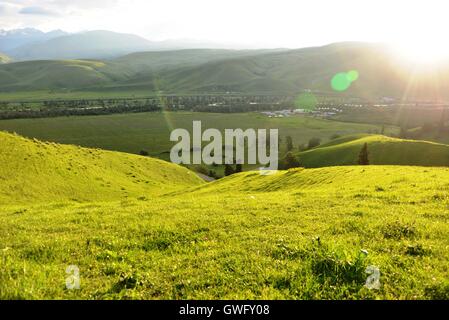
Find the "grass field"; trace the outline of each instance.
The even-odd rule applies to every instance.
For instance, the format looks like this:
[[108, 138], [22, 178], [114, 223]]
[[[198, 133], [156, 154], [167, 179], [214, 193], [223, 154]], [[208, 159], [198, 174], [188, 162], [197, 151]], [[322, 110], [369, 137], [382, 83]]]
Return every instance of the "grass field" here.
[[[207, 185], [183, 168], [156, 160], [131, 155], [43, 143], [7, 134], [0, 134], [2, 168], [0, 174], [0, 299], [345, 299], [449, 299], [448, 260], [449, 169], [400, 166], [353, 166], [312, 169], [294, 169], [267, 176], [252, 172], [237, 174]], [[74, 264], [80, 268], [80, 290], [69, 290], [65, 288], [66, 267]], [[369, 290], [364, 285], [368, 275], [365, 271], [369, 265], [380, 269], [380, 289]], [[111, 182], [109, 186], [98, 180], [97, 173]], [[124, 192], [119, 187], [124, 185], [129, 192]], [[70, 162], [74, 171], [66, 168]], [[147, 178], [150, 184], [142, 183]]]
[[[146, 113], [93, 116], [67, 117], [38, 119], [21, 119], [0, 121], [0, 129], [43, 140], [132, 153], [137, 153], [141, 150], [146, 150], [153, 156], [166, 159], [173, 143], [169, 141], [170, 131], [176, 128], [185, 128], [192, 131], [192, 121], [201, 120], [204, 128], [216, 128], [222, 130], [229, 128], [279, 129], [279, 135], [283, 138], [288, 135], [292, 136], [295, 148], [300, 144], [307, 143], [310, 138], [319, 136], [325, 143], [334, 134], [344, 135], [377, 131], [381, 131], [381, 126], [368, 124], [355, 124], [297, 116], [286, 118], [269, 118], [258, 113], [228, 114], [181, 112], [165, 112], [163, 113]], [[386, 132], [397, 132], [396, 127], [388, 127]]]
[[156, 159], [123, 153], [118, 153], [57, 144], [26, 139], [21, 137], [0, 132], [0, 178], [1, 182], [0, 203], [5, 204], [30, 203], [52, 201], [58, 199], [62, 201], [85, 201], [123, 199], [130, 197], [147, 198], [202, 182], [195, 173], [176, 165]]
[[[296, 151], [300, 144], [306, 144], [311, 137], [319, 137], [324, 142], [328, 141], [333, 134], [343, 135], [381, 131], [381, 126], [368, 124], [355, 124], [297, 116], [286, 118], [269, 118], [258, 113], [229, 114], [180, 112], [165, 112], [163, 113], [141, 113], [95, 116], [88, 116], [30, 119], [4, 120], [0, 121], [0, 129], [18, 133], [25, 136], [42, 140], [137, 154], [142, 150], [147, 151], [150, 156], [169, 161], [170, 148], [175, 144], [169, 141], [170, 131], [176, 128], [184, 128], [192, 131], [192, 120], [202, 120], [203, 130], [207, 128], [216, 128], [222, 131], [229, 128], [279, 129], [279, 134], [283, 141], [280, 146], [281, 158], [285, 151], [285, 139], [286, 135], [291, 135]], [[214, 170], [218, 175], [223, 176], [224, 166], [209, 166], [209, 170]], [[385, 129], [391, 133], [395, 133], [398, 129], [392, 126]], [[245, 170], [255, 166], [244, 165]]]

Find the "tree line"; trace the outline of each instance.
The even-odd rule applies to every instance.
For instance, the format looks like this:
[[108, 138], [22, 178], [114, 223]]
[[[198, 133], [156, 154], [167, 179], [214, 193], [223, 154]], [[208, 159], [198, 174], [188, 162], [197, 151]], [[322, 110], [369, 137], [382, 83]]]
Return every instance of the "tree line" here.
[[97, 115], [101, 115], [123, 113], [155, 112], [162, 112], [162, 107], [152, 104], [147, 105], [140, 105], [136, 106], [122, 105], [102, 107], [82, 108], [58, 108], [38, 109], [16, 110], [10, 110], [0, 111], [0, 120], [26, 118], [44, 118], [48, 117], [71, 116]]

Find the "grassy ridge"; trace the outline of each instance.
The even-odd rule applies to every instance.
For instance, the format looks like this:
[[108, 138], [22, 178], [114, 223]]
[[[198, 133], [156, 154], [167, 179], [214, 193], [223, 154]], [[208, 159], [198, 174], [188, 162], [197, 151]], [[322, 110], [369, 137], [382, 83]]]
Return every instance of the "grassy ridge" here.
[[29, 140], [18, 136], [0, 132], [0, 178], [1, 182], [0, 193], [0, 204], [31, 203], [53, 201], [93, 201], [119, 199], [125, 199], [129, 197], [150, 197], [166, 192], [193, 185], [201, 184], [201, 180], [193, 173], [181, 167], [155, 159], [141, 157], [132, 155], [43, 142]]
[[385, 165], [406, 165], [429, 166], [449, 166], [449, 145], [425, 141], [399, 139], [378, 135], [353, 135], [337, 139], [312, 150], [302, 152], [298, 154], [302, 165], [308, 168], [322, 167], [327, 166], [352, 165], [357, 164], [359, 152], [366, 142], [368, 146], [370, 164]]
[[[267, 175], [261, 175], [256, 171], [233, 175], [209, 184], [205, 184], [175, 193], [180, 194], [184, 193], [205, 194], [210, 194], [222, 191], [238, 193], [267, 192], [279, 192], [301, 194], [301, 192], [315, 192], [338, 191], [342, 193], [356, 191], [360, 192], [373, 190], [380, 186], [390, 186], [389, 192], [399, 191], [406, 186], [406, 182], [414, 181], [422, 188], [431, 187], [435, 181], [429, 181], [429, 172], [431, 177], [437, 179], [439, 184], [445, 185], [444, 190], [449, 186], [448, 168], [435, 168], [436, 171], [428, 171], [431, 168], [407, 166], [374, 166], [349, 166], [303, 169], [304, 168], [292, 169], [286, 171], [280, 170], [273, 174]], [[399, 178], [408, 175], [413, 178]], [[374, 183], [370, 177], [377, 177]], [[396, 184], [400, 185], [400, 188], [395, 188]]]
[[[206, 93], [229, 92], [297, 95], [305, 90], [314, 90], [326, 93], [335, 93], [331, 86], [331, 80], [336, 73], [357, 70], [360, 76], [342, 95], [354, 96], [370, 99], [376, 99], [387, 96], [401, 98], [407, 93], [407, 99], [421, 99], [438, 101], [445, 97], [449, 83], [449, 70], [447, 66], [434, 70], [429, 69], [421, 74], [415, 74], [414, 66], [398, 62], [394, 55], [386, 48], [380, 45], [361, 43], [339, 43], [321, 47], [292, 50], [266, 51], [226, 51], [206, 50], [135, 54], [111, 61], [103, 61], [105, 67], [93, 70], [76, 67], [68, 67], [66, 61], [40, 61], [8, 64], [0, 66], [0, 73], [4, 77], [8, 76], [8, 81], [0, 84], [0, 91], [7, 92], [20, 90], [25, 92], [38, 90], [55, 91], [73, 91], [84, 90], [90, 92], [119, 91], [143, 91], [147, 90], [149, 94], [162, 91], [166, 93]], [[31, 75], [35, 68], [40, 68], [42, 78], [29, 78], [19, 76], [21, 70], [28, 69]], [[439, 79], [438, 83], [434, 82], [435, 77]]]
[[182, 50], [163, 51], [145, 52], [140, 52], [129, 54], [113, 60], [118, 63], [122, 63], [137, 72], [142, 73], [143, 70], [150, 71], [157, 71], [168, 70], [174, 68], [183, 68], [190, 67], [212, 62], [248, 56], [254, 56], [259, 54], [272, 52], [281, 50], [237, 50], [215, 49], [186, 49]]
[[[116, 59], [100, 61], [96, 60], [40, 60], [19, 62], [0, 67], [0, 73], [3, 79], [0, 83], [0, 89], [3, 100], [15, 96], [15, 92], [22, 91], [21, 98], [30, 95], [35, 98], [41, 97], [49, 99], [61, 97], [105, 97], [102, 92], [111, 95], [115, 95], [119, 97], [132, 96], [137, 92], [139, 96], [147, 96], [165, 88], [165, 77], [160, 74], [174, 69], [179, 70], [209, 62], [260, 54], [269, 52], [274, 50], [227, 50], [195, 49], [193, 50], [182, 50], [151, 52], [140, 52], [126, 55]], [[99, 91], [93, 94], [89, 91]], [[84, 92], [76, 92], [80, 89]]]
[[6, 78], [0, 84], [7, 91], [40, 90], [64, 90], [68, 88], [72, 89], [89, 86], [104, 86], [119, 80], [125, 80], [130, 73], [123, 67], [111, 62], [94, 61], [86, 60], [46, 60], [44, 61], [28, 61], [2, 65], [0, 68], [0, 73]]

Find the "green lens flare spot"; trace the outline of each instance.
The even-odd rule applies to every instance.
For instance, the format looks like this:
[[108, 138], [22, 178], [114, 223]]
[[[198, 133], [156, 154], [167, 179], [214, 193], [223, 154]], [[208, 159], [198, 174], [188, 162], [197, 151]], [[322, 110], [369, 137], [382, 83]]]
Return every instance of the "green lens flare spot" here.
[[359, 76], [359, 74], [357, 70], [352, 70], [348, 72], [347, 75], [350, 81], [353, 82], [357, 80], [358, 80]]
[[301, 93], [296, 97], [295, 102], [295, 106], [300, 109], [309, 110], [314, 110], [318, 104], [318, 100], [314, 94], [310, 93]]
[[338, 73], [332, 78], [331, 82], [331, 86], [333, 90], [341, 92], [346, 90], [351, 86], [352, 82], [357, 81], [359, 77], [359, 72], [356, 70], [350, 70], [352, 71]]
[[331, 81], [331, 85], [333, 90], [341, 92], [346, 90], [350, 87], [351, 83], [351, 81], [347, 73], [343, 72], [342, 73], [338, 73], [333, 77]]

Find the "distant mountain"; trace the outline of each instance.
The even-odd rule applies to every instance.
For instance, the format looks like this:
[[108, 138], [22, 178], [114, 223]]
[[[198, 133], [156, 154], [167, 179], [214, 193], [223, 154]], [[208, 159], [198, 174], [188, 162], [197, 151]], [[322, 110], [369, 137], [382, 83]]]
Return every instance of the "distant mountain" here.
[[48, 32], [43, 32], [39, 30], [32, 28], [23, 28], [25, 29], [0, 30], [0, 51], [4, 52], [9, 54], [11, 50], [13, 50], [24, 45], [35, 44], [54, 38], [62, 36], [68, 34], [65, 32], [60, 30], [56, 30]]
[[157, 44], [135, 35], [118, 33], [107, 31], [90, 31], [86, 32], [61, 36], [46, 41], [33, 44], [28, 44], [14, 49], [10, 54], [18, 60], [33, 60], [56, 59], [107, 58], [117, 57], [123, 55], [133, 52], [150, 50], [157, 48]]
[[[58, 30], [45, 33], [36, 29], [29, 28], [27, 29], [17, 29], [8, 31], [0, 30], [0, 52], [2, 51], [19, 61], [33, 60], [88, 59], [109, 59], [137, 52], [160, 51], [169, 51], [191, 49], [200, 49], [225, 50], [229, 48], [242, 48], [238, 45], [214, 43], [210, 42], [181, 39], [176, 40], [150, 41], [144, 38], [130, 34], [125, 34], [102, 30], [82, 32], [71, 34]], [[246, 50], [238, 50], [242, 52]]]
[[[416, 66], [400, 63], [384, 46], [362, 43], [339, 43], [326, 46], [293, 50], [231, 50], [205, 49], [134, 53], [116, 59], [97, 61], [33, 61], [0, 65], [0, 91], [45, 89], [50, 90], [58, 88], [95, 91], [110, 90], [161, 90], [168, 93], [192, 93], [231, 92], [297, 95], [307, 89], [315, 92], [362, 97], [367, 99], [385, 97], [434, 100], [439, 99], [449, 99], [449, 64], [417, 73]], [[337, 92], [332, 89], [331, 81], [335, 74], [357, 69], [359, 78], [344, 92]]]

